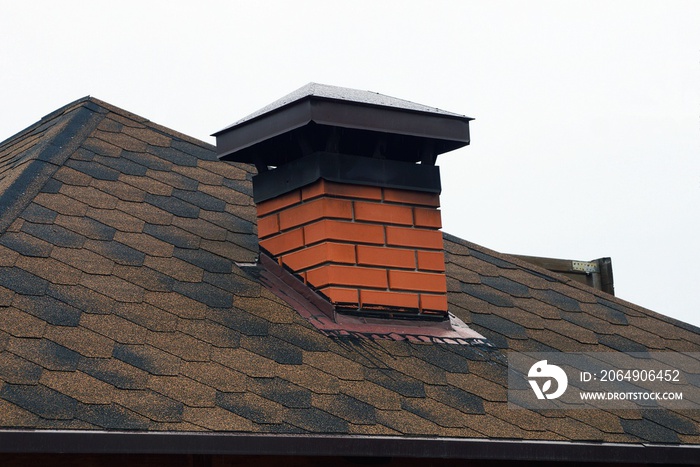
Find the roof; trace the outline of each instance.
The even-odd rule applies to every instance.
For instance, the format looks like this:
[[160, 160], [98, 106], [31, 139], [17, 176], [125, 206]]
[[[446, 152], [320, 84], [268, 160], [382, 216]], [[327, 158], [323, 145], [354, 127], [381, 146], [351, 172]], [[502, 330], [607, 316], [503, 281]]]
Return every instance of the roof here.
[[172, 433], [222, 433], [309, 436], [350, 436], [368, 440], [411, 438], [442, 440], [589, 443], [618, 443], [623, 446], [700, 445], [700, 412], [660, 410], [584, 410], [556, 411], [510, 410], [507, 405], [507, 351], [659, 351], [700, 352], [700, 330], [520, 260], [445, 234], [449, 311], [489, 341], [480, 346], [378, 339], [328, 338], [244, 268], [258, 257], [255, 207], [252, 200], [252, 165], [218, 161], [213, 147], [93, 98], [85, 98], [64, 107], [0, 145], [0, 427], [5, 430], [39, 429], [38, 433], [119, 431]]

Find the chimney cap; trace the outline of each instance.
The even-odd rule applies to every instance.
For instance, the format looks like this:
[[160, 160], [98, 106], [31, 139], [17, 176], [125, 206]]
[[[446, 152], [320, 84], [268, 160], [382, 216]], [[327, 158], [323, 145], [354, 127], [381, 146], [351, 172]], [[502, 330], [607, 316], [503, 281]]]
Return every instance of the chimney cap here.
[[[260, 164], [262, 157], [266, 165], [274, 165], [318, 151], [318, 134], [322, 133], [322, 151], [328, 151], [329, 141], [337, 137], [336, 130], [342, 130], [350, 133], [355, 141], [378, 140], [391, 136], [399, 136], [401, 143], [394, 143], [394, 152], [405, 152], [405, 147], [430, 147], [434, 158], [438, 154], [450, 151], [469, 144], [469, 117], [377, 93], [314, 83], [310, 83], [213, 134], [217, 140], [217, 150], [220, 159]], [[276, 161], [274, 153], [280, 154], [280, 140], [285, 139], [285, 146], [289, 146], [290, 136], [297, 141], [312, 141], [305, 153], [303, 147], [299, 155], [285, 156], [285, 161]], [[402, 155], [397, 157], [385, 157], [417, 162], [422, 158], [418, 155]], [[286, 147], [284, 152], [288, 154], [290, 148]]]

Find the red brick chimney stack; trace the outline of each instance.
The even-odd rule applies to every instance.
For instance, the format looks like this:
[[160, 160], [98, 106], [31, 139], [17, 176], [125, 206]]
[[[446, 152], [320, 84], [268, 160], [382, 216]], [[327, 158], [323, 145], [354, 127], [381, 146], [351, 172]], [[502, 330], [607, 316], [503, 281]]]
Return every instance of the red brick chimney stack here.
[[469, 118], [378, 94], [314, 84], [310, 84], [215, 135], [220, 159], [255, 163], [259, 173], [254, 179], [254, 196], [258, 211], [258, 234], [262, 254], [268, 254], [296, 274], [309, 286], [326, 297], [338, 312], [388, 318], [446, 319], [448, 310], [439, 196], [440, 190], [439, 170], [434, 164], [438, 154], [469, 144]]

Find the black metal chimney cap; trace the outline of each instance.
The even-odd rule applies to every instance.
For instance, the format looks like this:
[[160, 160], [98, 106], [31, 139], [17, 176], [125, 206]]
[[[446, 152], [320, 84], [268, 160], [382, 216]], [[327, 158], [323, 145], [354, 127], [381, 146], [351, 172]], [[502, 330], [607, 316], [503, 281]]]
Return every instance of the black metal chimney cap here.
[[362, 156], [434, 164], [437, 155], [469, 144], [469, 122], [472, 118], [376, 93], [313, 83], [307, 85], [214, 134], [220, 159], [255, 164], [260, 168], [280, 165], [316, 152], [339, 153]]

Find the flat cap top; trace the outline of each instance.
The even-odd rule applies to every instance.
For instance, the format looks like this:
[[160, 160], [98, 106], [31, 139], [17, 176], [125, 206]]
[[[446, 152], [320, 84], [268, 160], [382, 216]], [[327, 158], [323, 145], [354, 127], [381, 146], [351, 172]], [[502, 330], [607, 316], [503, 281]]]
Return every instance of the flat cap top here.
[[436, 108], [393, 97], [370, 91], [365, 91], [311, 82], [287, 95], [254, 112], [230, 125], [221, 131], [251, 120], [292, 103], [308, 97], [313, 97], [345, 101], [363, 104], [381, 106], [426, 113], [464, 118], [469, 118], [464, 115], [446, 111]]

